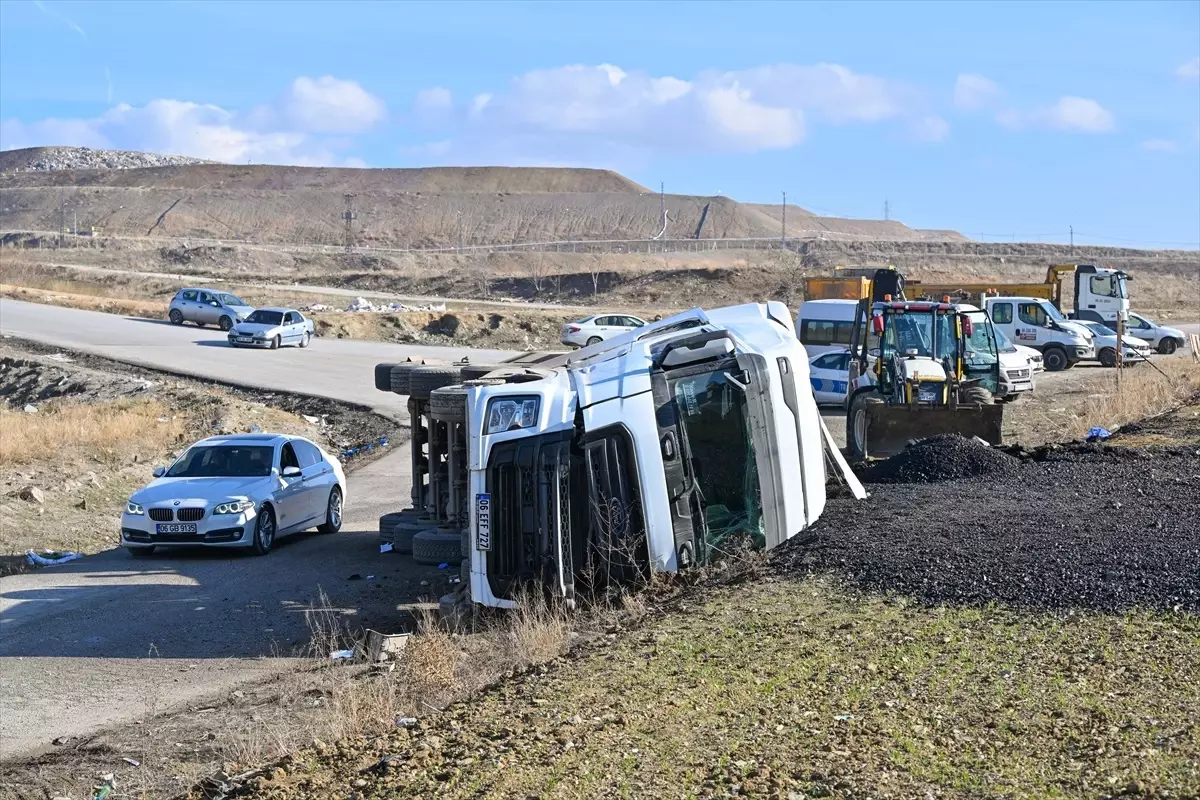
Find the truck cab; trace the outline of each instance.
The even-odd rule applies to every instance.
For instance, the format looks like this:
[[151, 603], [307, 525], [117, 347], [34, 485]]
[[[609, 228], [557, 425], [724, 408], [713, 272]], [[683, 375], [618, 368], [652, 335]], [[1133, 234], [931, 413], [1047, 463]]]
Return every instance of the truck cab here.
[[984, 297], [983, 305], [994, 326], [1016, 344], [1027, 346], [1041, 352], [1046, 370], [1058, 371], [1070, 368], [1081, 361], [1096, 358], [1093, 336], [1082, 325], [1070, 321], [1048, 299], [1032, 297], [1005, 297]]
[[[1122, 271], [1088, 264], [1070, 264], [1066, 265], [1051, 265], [1046, 282], [1057, 285], [1062, 274], [1069, 273], [1074, 274], [1074, 286], [1073, 315], [1076, 319], [1115, 325], [1118, 316], [1129, 312], [1130, 306], [1127, 286], [1128, 274]], [[1061, 302], [1056, 304], [1061, 309]]]
[[741, 543], [770, 548], [808, 529], [825, 507], [827, 435], [809, 387], [808, 360], [785, 305], [776, 302], [683, 313], [541, 363], [536, 377], [526, 382], [467, 387], [470, 596], [477, 605], [513, 608], [523, 585], [537, 581], [552, 585], [571, 603], [579, 585], [600, 585], [704, 563]]

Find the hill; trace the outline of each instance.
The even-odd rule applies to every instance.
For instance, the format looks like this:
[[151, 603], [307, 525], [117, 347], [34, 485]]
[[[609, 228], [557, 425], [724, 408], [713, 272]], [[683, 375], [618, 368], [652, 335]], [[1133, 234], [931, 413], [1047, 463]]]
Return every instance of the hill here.
[[[62, 169], [59, 165], [112, 162], [127, 165], [135, 154], [108, 157], [101, 151], [62, 152], [70, 148], [36, 148], [0, 153], [1, 231], [56, 231], [63, 207], [68, 225], [99, 228], [106, 235], [216, 239], [281, 244], [341, 244], [344, 239], [345, 194], [354, 193], [356, 241], [378, 247], [418, 248], [548, 241], [669, 238], [768, 238], [780, 235], [780, 209], [776, 206], [740, 203], [727, 197], [666, 196], [668, 222], [664, 232], [659, 195], [612, 171], [574, 168], [444, 167], [416, 169], [360, 169], [190, 163], [107, 169]], [[925, 233], [898, 222], [821, 217], [794, 206], [789, 208], [787, 228], [791, 238], [860, 238], [902, 241], [965, 240], [954, 232]], [[148, 155], [149, 159], [178, 158]]]

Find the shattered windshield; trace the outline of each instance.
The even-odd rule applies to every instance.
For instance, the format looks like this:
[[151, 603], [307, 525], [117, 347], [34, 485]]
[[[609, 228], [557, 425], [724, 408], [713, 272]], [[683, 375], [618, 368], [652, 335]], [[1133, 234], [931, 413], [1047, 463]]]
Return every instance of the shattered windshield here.
[[885, 349], [904, 355], [916, 356], [939, 359], [956, 354], [955, 338], [952, 327], [953, 319], [951, 315], [934, 313], [929, 311], [898, 311], [887, 316], [887, 326], [885, 330]]
[[674, 395], [691, 471], [702, 504], [707, 529], [706, 546], [719, 549], [730, 536], [749, 535], [759, 547], [765, 543], [762, 527], [761, 501], [755, 450], [752, 441], [744, 386], [740, 379], [724, 369], [680, 378], [674, 381]]

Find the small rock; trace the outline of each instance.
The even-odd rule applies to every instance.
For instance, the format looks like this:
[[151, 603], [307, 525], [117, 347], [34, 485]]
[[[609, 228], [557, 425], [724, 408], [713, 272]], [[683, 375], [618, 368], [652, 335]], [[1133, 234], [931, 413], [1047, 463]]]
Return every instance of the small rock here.
[[19, 498], [26, 501], [36, 503], [40, 505], [45, 503], [45, 497], [44, 493], [40, 488], [31, 485], [20, 489]]
[[237, 690], [232, 693], [232, 697], [236, 699], [241, 699], [245, 697], [245, 691]]
[[38, 413], [38, 408], [33, 405], [29, 404], [25, 405], [23, 409], [24, 413]]
[[368, 782], [362, 778], [358, 778], [353, 782], [353, 786], [357, 788], [362, 788], [367, 786]]
[[86, 498], [75, 505], [76, 508], [82, 510], [88, 510], [88, 502]]
[[56, 746], [61, 746], [65, 745], [70, 741], [70, 737], [63, 736], [54, 739], [52, 744]]

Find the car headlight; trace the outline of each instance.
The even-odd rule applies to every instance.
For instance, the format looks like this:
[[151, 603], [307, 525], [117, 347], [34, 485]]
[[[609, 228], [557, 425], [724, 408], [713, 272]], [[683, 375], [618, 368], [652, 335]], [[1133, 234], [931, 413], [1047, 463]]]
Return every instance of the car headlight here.
[[537, 397], [494, 398], [489, 404], [486, 419], [485, 435], [533, 427], [537, 422], [540, 402]]
[[144, 507], [141, 505], [130, 500], [127, 502], [126, 513], [133, 515], [144, 515]]
[[213, 509], [213, 515], [234, 515], [242, 513], [249, 510], [253, 507], [253, 503], [248, 500], [240, 500], [223, 503], [218, 505]]

